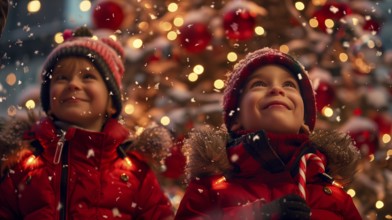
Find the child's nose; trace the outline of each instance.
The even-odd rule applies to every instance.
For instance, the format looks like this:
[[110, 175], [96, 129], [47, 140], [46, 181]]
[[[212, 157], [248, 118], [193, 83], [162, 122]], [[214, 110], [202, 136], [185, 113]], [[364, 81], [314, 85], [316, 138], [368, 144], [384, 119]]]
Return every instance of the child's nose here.
[[77, 90], [81, 88], [81, 81], [77, 78], [79, 77], [72, 77], [69, 81], [68, 88], [69, 86], [69, 89], [73, 90]]
[[269, 93], [273, 95], [284, 95], [285, 93], [284, 89], [282, 87], [277, 85], [273, 85], [271, 88]]

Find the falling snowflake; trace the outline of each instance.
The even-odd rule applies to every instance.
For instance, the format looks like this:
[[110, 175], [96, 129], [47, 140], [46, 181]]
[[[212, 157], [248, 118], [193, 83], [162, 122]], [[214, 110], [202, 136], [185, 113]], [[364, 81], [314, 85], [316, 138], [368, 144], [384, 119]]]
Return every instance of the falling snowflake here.
[[89, 157], [94, 157], [95, 155], [94, 150], [93, 149], [89, 149], [87, 153], [87, 159], [91, 158]]

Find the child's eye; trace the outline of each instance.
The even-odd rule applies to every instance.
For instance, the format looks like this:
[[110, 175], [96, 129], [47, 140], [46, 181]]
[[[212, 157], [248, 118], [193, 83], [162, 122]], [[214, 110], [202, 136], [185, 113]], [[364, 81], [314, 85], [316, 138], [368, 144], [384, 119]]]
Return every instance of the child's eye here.
[[268, 84], [263, 81], [256, 81], [252, 83], [250, 87], [250, 88], [259, 87], [263, 87], [268, 86], [266, 85]]
[[83, 73], [83, 79], [96, 79], [96, 76], [93, 74], [89, 73], [85, 73], [84, 75]]
[[61, 74], [55, 74], [52, 80], [59, 81], [68, 79], [67, 78], [65, 75]]
[[297, 87], [297, 86], [294, 82], [290, 81], [288, 81], [284, 83], [283, 86], [288, 87], [298, 88]]

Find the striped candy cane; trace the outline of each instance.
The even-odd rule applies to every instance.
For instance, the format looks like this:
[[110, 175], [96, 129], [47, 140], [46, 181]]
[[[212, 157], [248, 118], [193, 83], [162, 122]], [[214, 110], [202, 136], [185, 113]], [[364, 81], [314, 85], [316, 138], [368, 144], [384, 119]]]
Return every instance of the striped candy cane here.
[[303, 155], [301, 158], [299, 166], [299, 181], [298, 186], [302, 197], [306, 200], [306, 193], [305, 189], [306, 181], [306, 172], [308, 160], [314, 161], [319, 167], [320, 173], [324, 173], [325, 172], [325, 168], [324, 163], [320, 157], [313, 153], [310, 153]]

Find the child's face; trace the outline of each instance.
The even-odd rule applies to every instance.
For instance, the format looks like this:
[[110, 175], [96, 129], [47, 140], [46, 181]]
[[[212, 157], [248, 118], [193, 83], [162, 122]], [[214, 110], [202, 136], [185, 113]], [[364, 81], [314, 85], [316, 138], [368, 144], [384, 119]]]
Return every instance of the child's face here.
[[86, 59], [73, 57], [63, 59], [58, 62], [54, 70], [50, 84], [50, 113], [54, 115], [60, 120], [89, 130], [100, 131], [106, 120], [105, 116], [111, 107], [111, 100], [105, 83], [99, 72], [91, 62]]
[[287, 69], [276, 65], [266, 65], [254, 71], [249, 78], [244, 88], [244, 92], [241, 99], [239, 115], [231, 130], [236, 130], [240, 129], [257, 131], [263, 129], [266, 131], [280, 133], [298, 133], [302, 124], [304, 123], [304, 104], [300, 92], [300, 88], [297, 81]]

